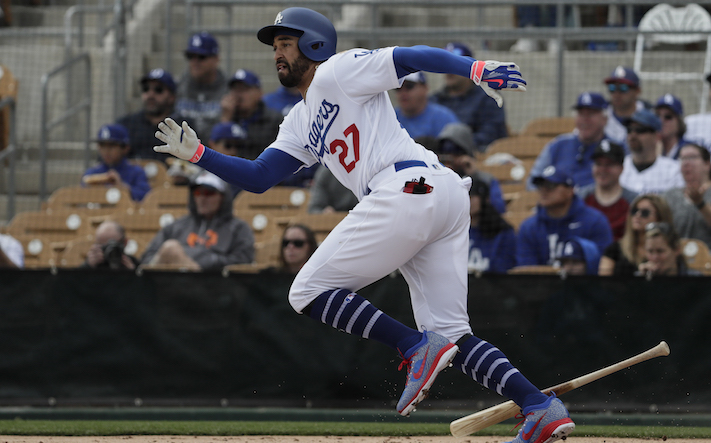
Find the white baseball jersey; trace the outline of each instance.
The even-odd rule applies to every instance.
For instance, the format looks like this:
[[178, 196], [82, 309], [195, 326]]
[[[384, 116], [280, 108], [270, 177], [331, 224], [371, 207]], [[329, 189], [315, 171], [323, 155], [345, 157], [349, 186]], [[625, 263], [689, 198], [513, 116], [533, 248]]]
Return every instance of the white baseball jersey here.
[[653, 165], [640, 172], [634, 165], [632, 161], [631, 155], [627, 155], [624, 160], [623, 165], [623, 171], [618, 180], [623, 187], [640, 194], [650, 193], [655, 194], [660, 194], [670, 189], [675, 188], [684, 187], [685, 183], [681, 174], [679, 163], [675, 160], [666, 157], [658, 156]]
[[360, 199], [367, 193], [367, 185], [374, 175], [395, 162], [407, 160], [422, 160], [429, 164], [439, 162], [436, 156], [413, 141], [398, 121], [386, 90], [400, 87], [403, 81], [397, 78], [393, 57], [393, 47], [374, 50], [354, 49], [337, 54], [319, 66], [303, 100], [294, 107], [281, 124], [277, 138], [269, 147], [281, 150], [302, 161], [305, 165], [310, 166], [318, 161], [328, 167], [335, 177]]

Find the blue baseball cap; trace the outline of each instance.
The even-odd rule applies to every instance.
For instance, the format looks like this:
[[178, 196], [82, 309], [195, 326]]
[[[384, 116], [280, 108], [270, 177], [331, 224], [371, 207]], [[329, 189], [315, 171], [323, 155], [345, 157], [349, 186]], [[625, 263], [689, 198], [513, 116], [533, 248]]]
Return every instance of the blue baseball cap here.
[[617, 66], [611, 73], [604, 81], [605, 84], [617, 83], [621, 83], [629, 85], [633, 87], [639, 87], [640, 80], [638, 76], [632, 68], [620, 66]]
[[473, 53], [470, 48], [463, 44], [458, 42], [450, 42], [445, 45], [444, 49], [451, 53], [456, 54], [454, 55], [473, 57]]
[[156, 81], [160, 82], [168, 88], [171, 92], [175, 93], [176, 89], [176, 84], [171, 74], [166, 71], [162, 69], [158, 68], [152, 70], [141, 78], [140, 82], [142, 85], [149, 81]]
[[565, 170], [561, 168], [557, 168], [553, 165], [549, 165], [538, 175], [532, 177], [532, 183], [537, 187], [541, 182], [546, 181], [551, 182], [557, 184], [562, 184], [573, 188], [575, 184], [573, 178]]
[[658, 99], [654, 108], [667, 107], [678, 116], [683, 116], [683, 105], [681, 101], [675, 96], [671, 94], [667, 93], [662, 96]]
[[130, 142], [129, 138], [128, 131], [124, 126], [117, 124], [107, 124], [100, 127], [98, 132], [97, 137], [94, 141], [98, 143], [113, 143], [124, 144], [128, 145]]
[[575, 109], [588, 108], [598, 110], [603, 110], [607, 108], [607, 102], [604, 97], [600, 93], [594, 92], [584, 92], [578, 96], [576, 103], [572, 108]]
[[229, 122], [223, 122], [217, 124], [212, 128], [210, 136], [210, 140], [214, 141], [229, 140], [242, 140], [246, 139], [247, 135], [244, 129], [239, 125], [235, 123]]
[[656, 131], [661, 131], [661, 123], [658, 117], [651, 111], [646, 109], [642, 109], [635, 112], [628, 120], [627, 125], [633, 122], [648, 128], [652, 128]]
[[188, 45], [185, 51], [185, 55], [194, 54], [209, 56], [218, 55], [219, 47], [217, 40], [209, 33], [204, 31], [195, 34], [190, 37], [188, 41]]
[[407, 81], [415, 83], [424, 84], [428, 83], [427, 82], [425, 75], [422, 71], [416, 71], [418, 72], [411, 73], [406, 76], [403, 78], [403, 82]]
[[232, 76], [227, 84], [230, 86], [237, 82], [243, 82], [249, 86], [256, 87], [261, 87], [259, 77], [252, 72], [244, 69], [238, 69]]
[[586, 259], [583, 248], [577, 240], [571, 239], [571, 240], [564, 242], [562, 247], [560, 251], [555, 258], [558, 260], [573, 260], [586, 261]]

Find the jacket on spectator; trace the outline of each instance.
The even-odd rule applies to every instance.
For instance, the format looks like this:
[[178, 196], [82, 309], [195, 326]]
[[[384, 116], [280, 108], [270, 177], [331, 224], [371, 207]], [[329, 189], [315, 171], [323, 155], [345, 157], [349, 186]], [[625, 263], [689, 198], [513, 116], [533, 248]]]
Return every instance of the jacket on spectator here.
[[[130, 158], [151, 159], [158, 160], [165, 163], [169, 156], [163, 153], [154, 152], [153, 146], [165, 144], [154, 137], [158, 126], [153, 124], [146, 118], [144, 110], [139, 111], [119, 118], [116, 123], [120, 124], [127, 128], [131, 145], [131, 149], [128, 156]], [[193, 124], [192, 120], [185, 118], [177, 113], [174, 113], [169, 116], [180, 125], [185, 119], [192, 128]]]
[[116, 170], [123, 182], [129, 185], [131, 197], [134, 201], [141, 201], [151, 188], [144, 170], [141, 166], [130, 163], [125, 157], [116, 167], [110, 167], [102, 162], [98, 165], [90, 168], [85, 171], [84, 176], [108, 172], [111, 169]]
[[262, 100], [258, 105], [256, 112], [250, 117], [246, 119], [237, 119], [233, 117], [232, 121], [240, 125], [247, 133], [243, 150], [240, 156], [249, 159], [256, 159], [262, 151], [272, 143], [276, 138], [283, 118], [282, 114], [267, 107]]
[[536, 213], [521, 224], [517, 239], [517, 266], [528, 265], [548, 265], [553, 264], [565, 240], [572, 237], [579, 237], [587, 239], [595, 243], [601, 254], [612, 241], [612, 233], [607, 219], [601, 212], [586, 205], [575, 195], [570, 208], [565, 216], [555, 219], [548, 216], [545, 210], [539, 205]]
[[199, 138], [206, 140], [209, 136], [212, 127], [220, 121], [221, 115], [221, 100], [228, 90], [228, 86], [227, 79], [223, 72], [219, 70], [216, 80], [212, 83], [208, 85], [202, 85], [193, 80], [187, 72], [179, 83], [176, 95], [176, 103], [175, 108], [181, 119], [188, 119], [194, 122], [193, 128], [197, 133]]
[[413, 139], [425, 136], [437, 137], [442, 130], [447, 124], [460, 122], [454, 112], [444, 106], [433, 103], [428, 103], [423, 112], [417, 116], [411, 117], [406, 117], [398, 107], [396, 110], [396, 115], [398, 120], [408, 133]]

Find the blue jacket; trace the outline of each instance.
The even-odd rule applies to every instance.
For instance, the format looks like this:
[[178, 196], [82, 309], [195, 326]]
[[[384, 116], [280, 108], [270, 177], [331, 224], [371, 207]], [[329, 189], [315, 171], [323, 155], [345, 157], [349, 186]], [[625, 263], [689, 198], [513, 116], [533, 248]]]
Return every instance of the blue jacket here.
[[598, 143], [585, 145], [580, 141], [575, 133], [569, 133], [560, 135], [547, 144], [542, 150], [531, 169], [527, 182], [527, 187], [530, 191], [535, 189], [532, 183], [532, 177], [539, 176], [547, 166], [553, 165], [558, 169], [562, 169], [568, 172], [572, 176], [577, 187], [581, 187], [594, 183], [592, 175], [592, 166], [593, 162], [592, 157], [593, 152]]
[[535, 214], [523, 222], [519, 229], [516, 255], [517, 265], [552, 265], [560, 252], [565, 240], [572, 237], [580, 237], [592, 241], [597, 247], [600, 255], [613, 240], [611, 230], [607, 218], [599, 211], [586, 205], [575, 195], [570, 208], [565, 216], [555, 219], [548, 216], [545, 210], [539, 205]]
[[407, 130], [411, 138], [415, 139], [424, 136], [437, 137], [442, 130], [447, 124], [460, 122], [456, 115], [449, 108], [433, 103], [428, 103], [423, 112], [415, 117], [407, 117], [403, 115], [400, 108], [396, 109], [396, 115], [403, 128]]
[[277, 90], [263, 96], [263, 101], [267, 107], [281, 113], [282, 115], [286, 116], [290, 110], [294, 107], [295, 104], [302, 100], [302, 96], [299, 94], [291, 94], [287, 88], [281, 85]]
[[102, 162], [98, 165], [90, 168], [85, 171], [84, 176], [99, 173], [105, 173], [112, 169], [117, 171], [122, 181], [129, 185], [131, 197], [135, 201], [141, 201], [151, 188], [144, 170], [141, 166], [129, 163], [125, 157], [116, 167], [110, 167]]
[[469, 231], [469, 258], [468, 267], [470, 270], [493, 273], [506, 273], [508, 270], [516, 265], [516, 241], [515, 234], [513, 229], [507, 229], [502, 231], [496, 236], [489, 238], [482, 235], [481, 230], [477, 227], [471, 227]]

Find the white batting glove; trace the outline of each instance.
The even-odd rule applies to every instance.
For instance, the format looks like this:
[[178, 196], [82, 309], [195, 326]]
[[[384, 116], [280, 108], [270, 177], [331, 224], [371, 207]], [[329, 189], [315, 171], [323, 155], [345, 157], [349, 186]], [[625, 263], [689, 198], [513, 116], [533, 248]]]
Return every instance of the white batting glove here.
[[488, 60], [489, 61], [477, 61], [473, 64], [470, 77], [476, 85], [481, 86], [485, 93], [494, 99], [500, 108], [503, 104], [503, 99], [497, 91], [504, 89], [515, 91], [526, 91], [526, 82], [522, 77], [518, 66], [514, 63]]
[[201, 143], [193, 129], [184, 120], [182, 127], [169, 117], [158, 124], [158, 130], [155, 134], [155, 137], [167, 144], [153, 147], [154, 151], [157, 152], [171, 154], [181, 159], [196, 163], [203, 155], [205, 148]]

